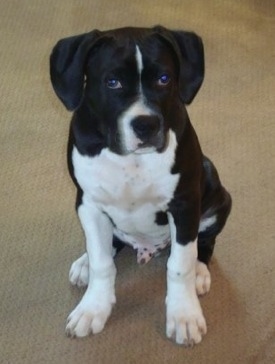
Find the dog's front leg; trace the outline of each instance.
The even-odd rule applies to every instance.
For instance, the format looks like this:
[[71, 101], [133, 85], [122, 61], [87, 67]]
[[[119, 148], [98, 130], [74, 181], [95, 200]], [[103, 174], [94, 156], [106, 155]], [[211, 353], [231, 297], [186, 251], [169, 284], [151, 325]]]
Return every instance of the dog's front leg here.
[[102, 331], [108, 318], [111, 313], [112, 307], [116, 300], [114, 287], [115, 283], [116, 269], [113, 261], [112, 252], [112, 247], [113, 227], [111, 222], [107, 215], [103, 213], [95, 206], [91, 203], [87, 202], [84, 198], [82, 203], [78, 209], [79, 216], [86, 238], [86, 245], [89, 263], [89, 280], [87, 289], [81, 301], [69, 316], [66, 330], [67, 334], [71, 336], [82, 337], [86, 336], [91, 332], [95, 334]]
[[175, 224], [173, 216], [170, 212], [168, 215], [171, 234], [171, 253], [167, 265], [167, 295], [166, 300], [167, 316], [166, 333], [169, 338], [174, 338], [177, 343], [189, 346], [199, 343], [202, 339], [202, 335], [206, 334], [206, 324], [196, 292], [196, 272], [197, 250], [197, 239], [186, 244], [180, 244], [177, 240], [177, 227]]

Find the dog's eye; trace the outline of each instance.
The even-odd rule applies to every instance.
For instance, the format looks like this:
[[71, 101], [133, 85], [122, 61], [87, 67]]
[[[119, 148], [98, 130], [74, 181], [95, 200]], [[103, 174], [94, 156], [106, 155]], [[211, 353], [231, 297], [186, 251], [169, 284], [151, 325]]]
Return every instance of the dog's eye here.
[[107, 79], [106, 84], [108, 88], [113, 89], [118, 89], [122, 88], [122, 86], [119, 80], [115, 79]]
[[157, 81], [157, 83], [159, 86], [163, 86], [167, 85], [170, 81], [171, 79], [169, 75], [168, 74], [164, 74], [162, 75], [161, 76]]

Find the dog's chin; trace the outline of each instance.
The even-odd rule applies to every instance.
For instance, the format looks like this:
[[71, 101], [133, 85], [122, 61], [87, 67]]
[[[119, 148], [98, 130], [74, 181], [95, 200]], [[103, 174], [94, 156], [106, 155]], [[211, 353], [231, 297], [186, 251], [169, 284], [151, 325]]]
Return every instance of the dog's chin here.
[[128, 151], [129, 155], [130, 153], [135, 154], [147, 154], [156, 153], [154, 152], [160, 153], [164, 152], [167, 148], [169, 141], [168, 134], [167, 137], [163, 139], [163, 141], [155, 143], [156, 144], [139, 143], [132, 151]]
[[124, 156], [132, 154], [139, 155], [157, 153], [161, 153], [165, 151], [166, 150], [169, 143], [169, 133], [162, 138], [162, 139], [152, 143], [140, 142], [136, 142], [131, 145], [125, 145], [117, 143], [113, 143], [112, 145], [109, 145], [109, 149], [114, 153], [119, 155]]
[[135, 154], [149, 154], [157, 152], [157, 153], [161, 153], [165, 151], [168, 145], [168, 140], [165, 140], [165, 143], [159, 143], [155, 145], [145, 144], [147, 143], [138, 144], [136, 148], [131, 151], [128, 151], [129, 155], [130, 153]]
[[153, 153], [157, 151], [157, 148], [152, 146], [148, 146], [146, 147], [139, 147], [132, 152], [134, 154], [148, 154]]

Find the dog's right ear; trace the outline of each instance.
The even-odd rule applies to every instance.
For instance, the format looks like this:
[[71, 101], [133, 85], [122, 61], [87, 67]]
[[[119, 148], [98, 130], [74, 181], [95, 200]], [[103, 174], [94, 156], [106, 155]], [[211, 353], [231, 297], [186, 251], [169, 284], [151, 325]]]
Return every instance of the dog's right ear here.
[[83, 95], [85, 75], [85, 63], [87, 55], [89, 51], [101, 34], [98, 30], [94, 30], [94, 31], [80, 35], [62, 39], [54, 46], [50, 59], [50, 76], [53, 87], [57, 95], [66, 107], [68, 109], [72, 111], [76, 109], [80, 105]]

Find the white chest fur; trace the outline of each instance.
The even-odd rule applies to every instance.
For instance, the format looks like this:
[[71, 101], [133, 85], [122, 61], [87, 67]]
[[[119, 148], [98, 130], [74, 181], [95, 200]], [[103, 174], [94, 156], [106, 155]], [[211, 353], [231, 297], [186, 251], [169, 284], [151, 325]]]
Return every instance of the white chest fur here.
[[92, 157], [82, 156], [75, 147], [72, 155], [75, 176], [84, 194], [83, 198], [89, 203], [93, 203], [102, 211], [108, 214], [116, 226], [115, 233], [123, 240], [128, 240], [127, 242], [135, 247], [135, 242], [139, 242], [150, 241], [152, 245], [157, 245], [169, 239], [169, 230], [167, 226], [160, 226], [155, 223], [156, 215], [156, 211], [167, 211], [167, 205], [171, 199], [179, 179], [179, 175], [171, 175], [171, 168], [174, 162], [175, 150], [177, 145], [174, 133], [170, 131], [168, 148], [162, 153], [134, 154], [123, 156], [112, 153], [108, 149], [104, 149], [98, 156]]

